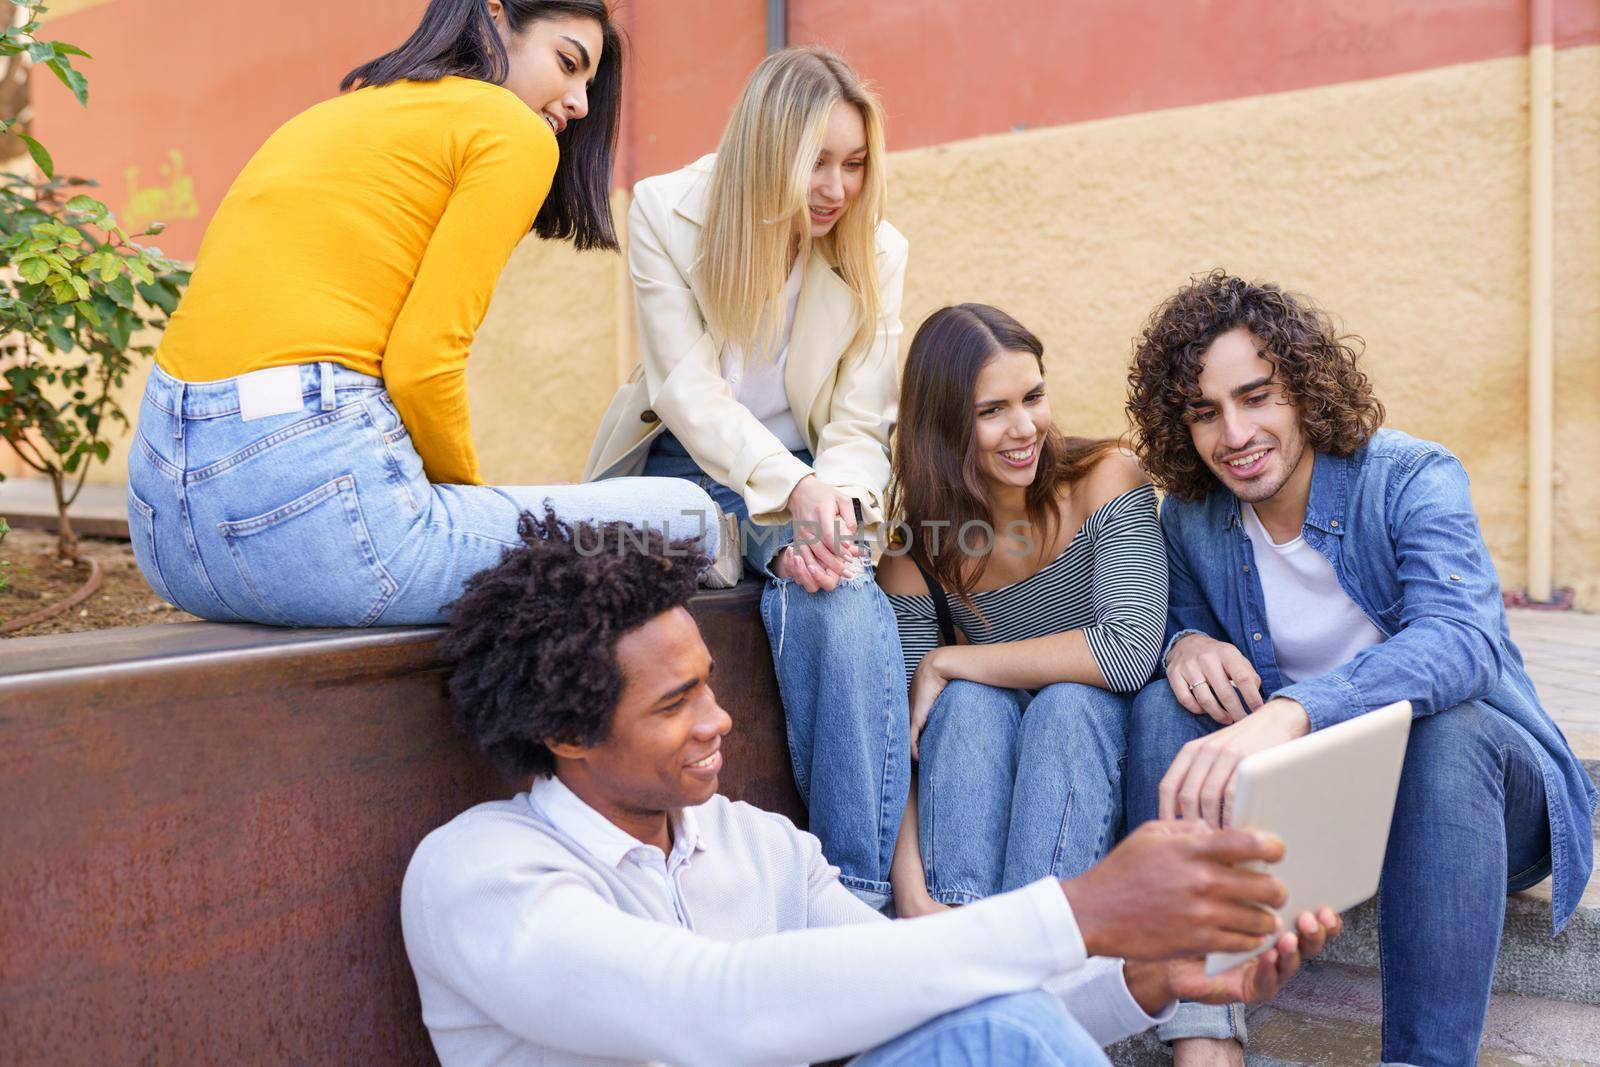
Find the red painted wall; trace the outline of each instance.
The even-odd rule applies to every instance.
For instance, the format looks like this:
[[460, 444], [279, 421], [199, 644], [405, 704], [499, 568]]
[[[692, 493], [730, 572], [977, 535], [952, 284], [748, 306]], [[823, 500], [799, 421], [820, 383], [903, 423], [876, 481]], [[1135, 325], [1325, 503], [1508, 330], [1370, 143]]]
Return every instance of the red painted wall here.
[[[1053, 125], [1382, 76], [1522, 53], [1529, 46], [1529, 0], [918, 0], [906, 3], [862, 3], [857, 0], [790, 0], [790, 41], [827, 43], [841, 51], [879, 87], [888, 109], [890, 147], [907, 148], [1025, 127]], [[1557, 45], [1600, 42], [1600, 0], [1555, 0]]]
[[47, 71], [34, 78], [35, 130], [52, 152], [59, 172], [85, 174], [101, 180], [104, 198], [125, 221], [139, 221], [140, 211], [169, 223], [158, 244], [171, 254], [192, 258], [209, 215], [246, 161], [277, 126], [297, 112], [336, 93], [339, 79], [351, 68], [403, 40], [418, 21], [426, 0], [347, 0], [315, 5], [278, 5], [231, 0], [112, 0], [101, 5], [49, 20], [41, 34], [79, 44], [95, 58], [76, 62], [90, 79], [89, 107], [84, 110]]
[[751, 0], [626, 0], [618, 10], [631, 42], [616, 184], [629, 185], [639, 178], [676, 168], [714, 150], [745, 78], [765, 54], [765, 5]]
[[[1043, 126], [1367, 78], [1521, 53], [1528, 46], [1528, 0], [836, 0], [790, 0], [790, 41], [832, 44], [879, 86], [888, 111], [890, 147], [907, 148], [1030, 126]], [[296, 9], [232, 0], [110, 0], [51, 21], [50, 33], [88, 48], [92, 103], [85, 112], [48, 76], [37, 79], [35, 126], [65, 172], [93, 174], [105, 183], [105, 197], [120, 214], [161, 218], [170, 225], [161, 245], [174, 255], [192, 257], [210, 212], [251, 153], [286, 118], [333, 93], [344, 71], [403, 40], [425, 6], [425, 0], [348, 0]], [[618, 12], [632, 45], [617, 184], [681, 165], [714, 148], [743, 79], [765, 51], [764, 5], [753, 0], [624, 0]], [[1600, 0], [1554, 0], [1557, 46], [1600, 42]]]

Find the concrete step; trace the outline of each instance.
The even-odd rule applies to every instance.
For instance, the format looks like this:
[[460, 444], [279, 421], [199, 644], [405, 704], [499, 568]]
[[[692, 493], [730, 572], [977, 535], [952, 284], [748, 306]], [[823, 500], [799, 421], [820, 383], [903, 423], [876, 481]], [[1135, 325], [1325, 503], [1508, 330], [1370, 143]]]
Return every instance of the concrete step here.
[[[1600, 874], [1591, 880], [1579, 909], [1559, 938], [1549, 938], [1549, 881], [1507, 898], [1507, 913], [1480, 1066], [1600, 1064]], [[1271, 1004], [1251, 1009], [1248, 1067], [1371, 1065], [1379, 1062], [1381, 998], [1377, 975], [1377, 902], [1370, 901], [1346, 914], [1346, 932]], [[1149, 1032], [1114, 1046], [1107, 1051], [1116, 1067], [1155, 1067], [1171, 1063], [1170, 1051]], [[1592, 775], [1597, 772], [1597, 761], [1585, 761]], [[1598, 819], [1596, 852], [1600, 855], [1600, 823]]]
[[[1331, 963], [1315, 963], [1294, 980], [1273, 1003], [1253, 1009], [1249, 1017], [1250, 1049], [1246, 1061], [1255, 1067], [1283, 1064], [1350, 1067], [1380, 1062], [1380, 983], [1375, 971]], [[1480, 1067], [1510, 1067], [1514, 1065], [1563, 1065], [1600, 1062], [1600, 1008], [1557, 1000], [1498, 993], [1491, 999], [1479, 1061]]]
[[[1550, 879], [1507, 898], [1505, 921], [1493, 988], [1495, 992], [1563, 1000], [1588, 1005], [1600, 1005], [1600, 871], [1590, 879], [1579, 908], [1558, 938], [1550, 938]], [[1345, 932], [1325, 953], [1327, 961], [1375, 969], [1378, 965], [1378, 921], [1376, 900], [1371, 900], [1345, 914]], [[1596, 825], [1596, 854], [1600, 856], [1600, 825]]]
[[[1381, 1045], [1380, 984], [1375, 970], [1318, 961], [1308, 966], [1272, 1003], [1250, 1009], [1247, 1067], [1366, 1067], [1379, 1062]], [[1600, 1063], [1600, 1008], [1557, 1000], [1497, 993], [1491, 1000], [1478, 1064], [1482, 1067], [1556, 1067]], [[1160, 1067], [1171, 1062], [1171, 1052], [1149, 1032], [1114, 1046], [1107, 1051], [1116, 1067]]]

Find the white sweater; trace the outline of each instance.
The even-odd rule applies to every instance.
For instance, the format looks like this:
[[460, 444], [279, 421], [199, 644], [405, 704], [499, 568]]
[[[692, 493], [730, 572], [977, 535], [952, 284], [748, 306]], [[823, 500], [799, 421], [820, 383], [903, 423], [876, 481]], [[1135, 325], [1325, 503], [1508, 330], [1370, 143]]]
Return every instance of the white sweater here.
[[472, 808], [425, 838], [412, 858], [402, 889], [402, 926], [432, 1041], [444, 1067], [664, 1063], [716, 1067], [795, 1064], [848, 1056], [883, 1043], [938, 1015], [989, 997], [1049, 985], [1096, 1039], [1108, 1043], [1153, 1024], [1125, 989], [1120, 960], [1086, 962], [1083, 944], [1064, 894], [1052, 880], [935, 916], [890, 923], [841, 887], [815, 839], [782, 817], [719, 797], [678, 817], [672, 856], [625, 835], [553, 778], [537, 781], [531, 793]]

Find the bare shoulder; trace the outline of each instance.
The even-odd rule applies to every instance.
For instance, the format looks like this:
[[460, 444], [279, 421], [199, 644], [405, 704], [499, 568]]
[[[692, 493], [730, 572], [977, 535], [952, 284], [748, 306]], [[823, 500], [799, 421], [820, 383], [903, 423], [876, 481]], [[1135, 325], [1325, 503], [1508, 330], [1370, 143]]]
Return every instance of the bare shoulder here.
[[919, 570], [906, 553], [891, 554], [886, 552], [876, 566], [876, 581], [885, 594], [901, 596], [927, 595], [928, 588]]
[[1150, 479], [1136, 456], [1125, 447], [1118, 447], [1105, 452], [1082, 479], [1079, 487], [1084, 514], [1091, 514], [1108, 502], [1129, 491], [1149, 483]]

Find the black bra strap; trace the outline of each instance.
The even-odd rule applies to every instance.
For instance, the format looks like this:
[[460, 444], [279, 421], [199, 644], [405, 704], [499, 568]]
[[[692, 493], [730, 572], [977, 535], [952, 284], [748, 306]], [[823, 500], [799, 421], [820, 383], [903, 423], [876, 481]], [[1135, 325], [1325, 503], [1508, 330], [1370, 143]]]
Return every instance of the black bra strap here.
[[949, 645], [957, 645], [956, 630], [946, 593], [934, 577], [914, 556], [910, 556], [923, 578], [933, 601], [942, 644]]

